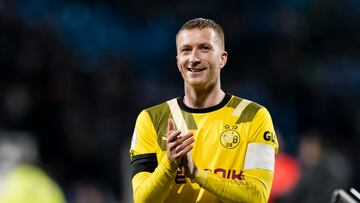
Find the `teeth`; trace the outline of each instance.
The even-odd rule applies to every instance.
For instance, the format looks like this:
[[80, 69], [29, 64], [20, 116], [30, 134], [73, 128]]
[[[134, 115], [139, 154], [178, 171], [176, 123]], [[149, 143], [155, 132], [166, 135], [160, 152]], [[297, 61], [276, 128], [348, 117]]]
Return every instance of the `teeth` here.
[[192, 72], [199, 72], [203, 69], [198, 69], [190, 68], [188, 70]]

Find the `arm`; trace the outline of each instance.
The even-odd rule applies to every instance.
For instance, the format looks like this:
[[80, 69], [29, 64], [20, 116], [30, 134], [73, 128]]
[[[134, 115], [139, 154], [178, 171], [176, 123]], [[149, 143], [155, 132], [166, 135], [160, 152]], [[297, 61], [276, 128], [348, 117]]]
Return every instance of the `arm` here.
[[278, 147], [277, 141], [274, 133], [270, 133], [274, 131], [270, 116], [266, 109], [262, 108], [256, 115], [251, 125], [248, 137], [248, 143], [241, 180], [226, 179], [209, 172], [197, 168], [192, 159], [190, 152], [180, 166], [181, 169], [187, 177], [192, 179], [207, 191], [215, 195], [224, 202], [267, 202], [270, 192], [272, 183], [275, 160], [275, 153]]
[[138, 117], [133, 138], [130, 153], [131, 151], [132, 181], [134, 201], [136, 203], [144, 202], [148, 203], [157, 202], [163, 202], [168, 195], [178, 167], [183, 156], [192, 149], [193, 139], [189, 139], [192, 135], [192, 133], [186, 133], [180, 136], [180, 131], [175, 131], [175, 127], [172, 120], [168, 121], [167, 144], [167, 156], [163, 157], [159, 165], [157, 162], [157, 158], [155, 153], [156, 137], [156, 133], [146, 112], [142, 112]]
[[222, 201], [227, 202], [262, 202], [266, 203], [269, 196], [272, 180], [273, 174], [271, 171], [263, 170], [250, 170], [245, 173], [242, 180], [238, 180], [226, 179], [221, 177], [217, 175], [203, 170], [199, 170], [197, 174], [193, 180], [199, 184], [203, 188], [209, 192], [219, 197]]
[[[192, 179], [203, 188], [207, 191], [215, 195], [220, 199], [225, 202], [267, 202], [270, 193], [273, 176], [273, 171], [269, 170], [269, 166], [263, 165], [262, 168], [267, 168], [267, 169], [251, 169], [245, 170], [242, 176], [242, 180], [237, 180], [227, 179], [219, 176], [213, 173], [202, 170], [197, 168], [193, 161], [190, 153], [189, 152], [182, 162], [180, 167], [186, 176]], [[265, 146], [265, 148], [270, 149], [265, 157], [265, 158], [270, 157], [275, 154], [271, 150], [271, 146]], [[262, 149], [259, 149], [265, 145], [260, 145], [261, 147], [257, 147], [256, 151], [262, 151]], [[252, 168], [252, 163], [250, 162], [247, 167]], [[254, 148], [253, 146], [248, 148]]]
[[157, 167], [153, 173], [143, 171], [136, 174], [132, 179], [133, 190], [134, 200], [135, 203], [142, 202], [150, 203], [154, 202], [163, 202], [169, 193], [171, 185], [174, 179], [176, 172], [178, 166], [174, 164], [169, 160], [167, 156], [165, 156]]

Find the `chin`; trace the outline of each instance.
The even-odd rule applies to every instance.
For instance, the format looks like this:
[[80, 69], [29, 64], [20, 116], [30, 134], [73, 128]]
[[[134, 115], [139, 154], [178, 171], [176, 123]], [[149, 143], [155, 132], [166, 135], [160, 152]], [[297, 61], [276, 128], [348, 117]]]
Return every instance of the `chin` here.
[[187, 84], [193, 87], [204, 87], [206, 83], [202, 80], [189, 80], [188, 79]]

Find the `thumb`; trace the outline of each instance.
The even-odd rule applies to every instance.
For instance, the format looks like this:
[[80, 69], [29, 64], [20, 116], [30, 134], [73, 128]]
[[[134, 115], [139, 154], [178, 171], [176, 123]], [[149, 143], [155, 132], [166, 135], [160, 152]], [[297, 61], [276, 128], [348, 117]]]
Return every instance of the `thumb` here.
[[174, 131], [175, 129], [175, 125], [173, 119], [169, 118], [168, 121], [168, 132]]

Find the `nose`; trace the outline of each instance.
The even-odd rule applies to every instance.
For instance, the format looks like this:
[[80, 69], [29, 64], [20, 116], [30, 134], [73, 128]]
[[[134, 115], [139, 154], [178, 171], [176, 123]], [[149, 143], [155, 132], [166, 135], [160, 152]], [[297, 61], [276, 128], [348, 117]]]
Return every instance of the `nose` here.
[[194, 49], [191, 54], [189, 58], [189, 62], [194, 63], [199, 63], [200, 62], [200, 58], [198, 57], [198, 53], [196, 49]]

